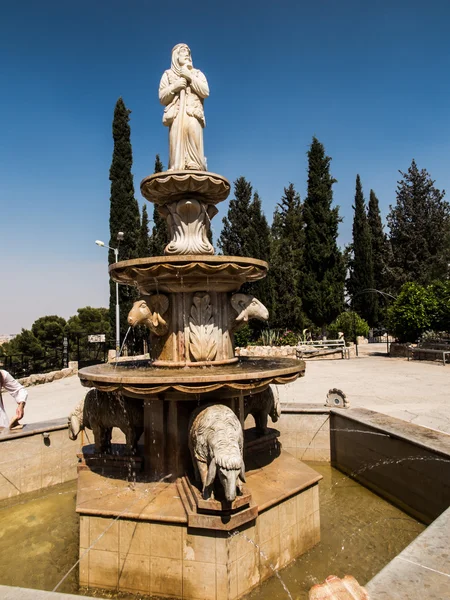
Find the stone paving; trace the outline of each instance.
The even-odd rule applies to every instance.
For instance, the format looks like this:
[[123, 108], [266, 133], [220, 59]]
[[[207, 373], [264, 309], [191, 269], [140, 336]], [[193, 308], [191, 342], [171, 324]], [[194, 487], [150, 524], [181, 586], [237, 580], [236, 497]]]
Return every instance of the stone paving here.
[[279, 386], [280, 398], [282, 402], [287, 402], [324, 404], [328, 390], [332, 388], [340, 388], [346, 395], [351, 407], [366, 408], [433, 429], [445, 432], [450, 434], [450, 365], [443, 366], [442, 362], [421, 361], [417, 360], [409, 361], [405, 358], [391, 358], [387, 356], [385, 344], [359, 345], [359, 357], [350, 359], [318, 360], [307, 360], [305, 377], [285, 386]]
[[[359, 345], [359, 356], [349, 359], [307, 360], [305, 377], [285, 386], [279, 386], [281, 402], [324, 404], [328, 390], [335, 387], [344, 391], [352, 407], [363, 407], [450, 434], [450, 365], [443, 366], [442, 362], [420, 361], [386, 357], [386, 344]], [[29, 397], [23, 422], [28, 424], [67, 416], [86, 391], [75, 375], [61, 380], [28, 388]], [[8, 394], [3, 393], [4, 402], [9, 418], [14, 414], [15, 404]]]

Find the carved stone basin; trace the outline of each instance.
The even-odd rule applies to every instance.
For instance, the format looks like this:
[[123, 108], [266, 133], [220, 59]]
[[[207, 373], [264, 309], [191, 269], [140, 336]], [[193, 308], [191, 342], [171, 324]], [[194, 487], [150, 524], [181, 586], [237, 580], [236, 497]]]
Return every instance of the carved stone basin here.
[[228, 197], [230, 190], [230, 184], [228, 180], [221, 175], [204, 171], [197, 171], [193, 170], [189, 171], [168, 171], [151, 175], [143, 179], [140, 186], [142, 195], [148, 200], [158, 205], [170, 203], [186, 197], [193, 198], [199, 198], [204, 202], [208, 204], [216, 204], [224, 200]]
[[210, 394], [234, 397], [259, 392], [270, 384], [282, 384], [289, 383], [305, 374], [305, 362], [300, 360], [285, 358], [251, 358], [241, 357], [237, 363], [220, 366], [188, 367], [180, 368], [172, 367], [168, 368], [154, 367], [150, 361], [146, 360], [94, 365], [80, 369], [79, 374], [82, 385], [106, 391], [121, 391], [127, 396], [141, 398], [145, 396], [155, 395], [170, 391], [187, 394], [186, 399], [192, 399], [192, 394]]
[[164, 292], [174, 293], [200, 290], [220, 292], [228, 292], [237, 291], [244, 283], [256, 281], [265, 277], [268, 270], [267, 262], [253, 258], [229, 256], [190, 255], [161, 256], [129, 260], [111, 264], [108, 270], [113, 280], [123, 284], [136, 285], [141, 293], [146, 294], [153, 292]]

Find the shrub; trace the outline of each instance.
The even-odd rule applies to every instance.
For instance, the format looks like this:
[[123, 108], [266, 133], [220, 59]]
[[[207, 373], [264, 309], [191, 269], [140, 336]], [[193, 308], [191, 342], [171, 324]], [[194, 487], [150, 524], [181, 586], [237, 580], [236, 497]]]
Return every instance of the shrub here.
[[234, 333], [234, 339], [236, 347], [242, 347], [244, 348], [248, 346], [252, 338], [252, 332], [247, 322], [242, 328], [241, 328]]
[[408, 282], [403, 285], [397, 298], [388, 310], [388, 317], [390, 330], [397, 336], [400, 342], [415, 342], [424, 331], [431, 328], [438, 309], [438, 304], [432, 286], [424, 287], [413, 282]]
[[299, 340], [299, 335], [290, 330], [287, 330], [281, 334], [279, 338], [279, 343], [276, 345], [285, 346], [295, 346], [298, 344]]
[[367, 337], [369, 332], [369, 324], [354, 311], [346, 311], [339, 315], [328, 328], [328, 337], [332, 339], [337, 339], [339, 332], [343, 332], [346, 341], [354, 340], [355, 336], [362, 336]]

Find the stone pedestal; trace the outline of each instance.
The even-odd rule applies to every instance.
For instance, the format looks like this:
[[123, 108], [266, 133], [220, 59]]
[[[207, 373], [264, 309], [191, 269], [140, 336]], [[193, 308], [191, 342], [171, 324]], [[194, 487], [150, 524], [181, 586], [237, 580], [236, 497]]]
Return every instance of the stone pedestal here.
[[88, 470], [79, 472], [78, 484], [77, 511], [80, 515], [80, 585], [190, 600], [234, 600], [244, 595], [267, 578], [318, 543], [320, 539], [320, 525], [318, 483], [322, 476], [284, 451], [278, 458], [267, 464], [251, 461], [247, 473], [247, 487], [251, 492], [256, 514], [250, 522], [232, 529], [206, 529], [191, 527], [176, 484], [163, 481], [150, 483], [137, 480], [133, 485], [121, 480], [107, 478]]

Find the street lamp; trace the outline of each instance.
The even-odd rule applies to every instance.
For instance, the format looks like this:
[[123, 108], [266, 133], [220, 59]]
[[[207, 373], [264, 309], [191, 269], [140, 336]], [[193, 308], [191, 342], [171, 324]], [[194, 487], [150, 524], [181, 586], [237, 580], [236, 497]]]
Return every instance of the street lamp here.
[[[119, 297], [118, 282], [116, 282], [116, 361], [119, 357], [120, 347], [120, 320], [119, 301]], [[106, 247], [114, 251], [115, 258], [115, 262], [118, 262], [118, 248], [114, 248], [106, 244], [100, 240], [96, 240], [95, 244], [101, 247]], [[118, 243], [122, 240], [124, 235], [123, 232], [118, 232], [117, 237]]]

